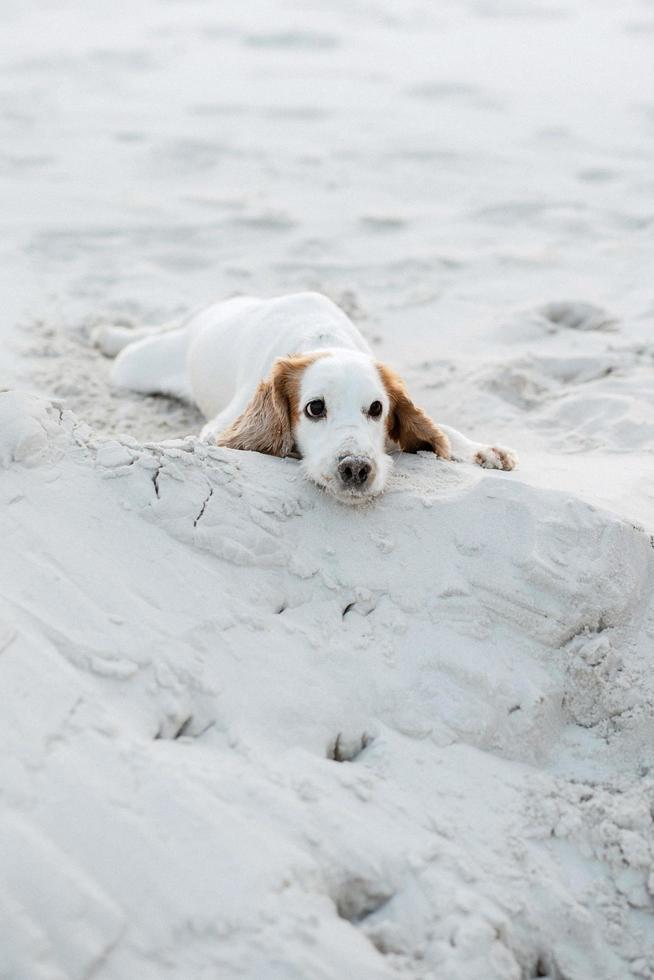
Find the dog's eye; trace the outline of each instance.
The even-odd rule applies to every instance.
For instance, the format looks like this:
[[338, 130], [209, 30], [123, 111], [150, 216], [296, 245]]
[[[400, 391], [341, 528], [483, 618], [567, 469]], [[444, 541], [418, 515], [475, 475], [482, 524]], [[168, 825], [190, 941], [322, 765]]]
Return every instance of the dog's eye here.
[[370, 417], [377, 418], [381, 415], [383, 408], [381, 402], [376, 400], [371, 404], [369, 408], [368, 413]]
[[326, 413], [325, 408], [325, 403], [323, 399], [314, 399], [305, 406], [305, 414], [310, 418], [315, 420], [325, 417]]

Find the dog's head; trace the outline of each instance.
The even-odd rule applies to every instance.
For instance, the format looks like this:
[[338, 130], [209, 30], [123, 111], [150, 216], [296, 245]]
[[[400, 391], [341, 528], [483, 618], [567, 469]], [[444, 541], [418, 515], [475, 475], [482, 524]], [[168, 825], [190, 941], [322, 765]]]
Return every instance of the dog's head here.
[[442, 457], [449, 458], [448, 439], [410, 399], [401, 378], [387, 366], [376, 362], [366, 354], [339, 348], [280, 358], [275, 363], [269, 378], [261, 382], [247, 409], [219, 438], [218, 444], [232, 448], [256, 451], [278, 456], [299, 455], [307, 477], [343, 502], [354, 503], [373, 497], [383, 491], [391, 466], [386, 450], [395, 446], [406, 452], [431, 451]]

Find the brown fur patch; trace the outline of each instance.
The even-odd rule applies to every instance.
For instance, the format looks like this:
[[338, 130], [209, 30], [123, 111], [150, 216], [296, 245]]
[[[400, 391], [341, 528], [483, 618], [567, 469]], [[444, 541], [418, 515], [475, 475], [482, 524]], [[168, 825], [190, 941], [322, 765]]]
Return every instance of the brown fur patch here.
[[312, 364], [321, 358], [328, 355], [321, 352], [315, 352], [310, 354], [300, 355], [293, 355], [287, 358], [278, 359], [273, 370], [276, 384], [281, 395], [285, 398], [288, 405], [292, 427], [298, 422], [301, 413], [300, 398], [300, 390], [304, 371]]
[[293, 429], [299, 418], [300, 412], [299, 397], [302, 375], [308, 366], [324, 354], [318, 353], [277, 358], [272, 368], [270, 378], [261, 382], [246, 410], [218, 437], [217, 444], [229, 448], [254, 451], [281, 457], [294, 455], [294, 436]]
[[448, 438], [429, 418], [426, 414], [411, 401], [403, 381], [399, 375], [386, 365], [378, 362], [377, 368], [388, 394], [390, 401], [390, 410], [387, 422], [388, 435], [390, 439], [398, 444], [404, 452], [415, 453], [422, 450], [434, 452], [438, 456], [445, 459], [450, 459], [450, 446]]

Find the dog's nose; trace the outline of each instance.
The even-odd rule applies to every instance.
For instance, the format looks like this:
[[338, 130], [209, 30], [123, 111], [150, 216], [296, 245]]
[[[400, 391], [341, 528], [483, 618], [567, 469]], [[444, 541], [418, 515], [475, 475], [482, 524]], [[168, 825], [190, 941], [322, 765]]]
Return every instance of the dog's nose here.
[[370, 461], [363, 457], [351, 456], [347, 456], [340, 461], [338, 467], [338, 472], [343, 485], [347, 487], [360, 487], [364, 485], [368, 479], [372, 469]]

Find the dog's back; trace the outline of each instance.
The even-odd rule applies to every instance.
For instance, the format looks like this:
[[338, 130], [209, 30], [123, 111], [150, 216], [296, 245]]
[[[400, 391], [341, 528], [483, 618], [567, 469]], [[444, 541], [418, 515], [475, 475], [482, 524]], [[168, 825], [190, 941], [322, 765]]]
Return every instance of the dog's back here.
[[276, 358], [319, 349], [338, 347], [371, 353], [368, 346], [352, 322], [333, 302], [317, 293], [307, 292], [268, 300], [252, 299], [238, 299], [216, 304], [199, 314], [189, 325], [193, 335], [187, 358], [188, 377], [194, 400], [207, 418], [213, 417], [236, 398], [239, 402], [248, 403], [260, 381], [268, 376]]
[[168, 394], [195, 402], [208, 419], [230, 408], [229, 414], [238, 413], [249, 401], [260, 381], [267, 377], [277, 357], [330, 347], [339, 347], [371, 353], [359, 332], [342, 310], [326, 297], [314, 292], [304, 292], [272, 299], [240, 297], [218, 302], [195, 312], [174, 328], [146, 328], [138, 332], [132, 343], [127, 331], [121, 331], [120, 343], [116, 342], [116, 331], [106, 331], [101, 346], [109, 351], [112, 346], [122, 346], [112, 369], [112, 384], [145, 393]]

